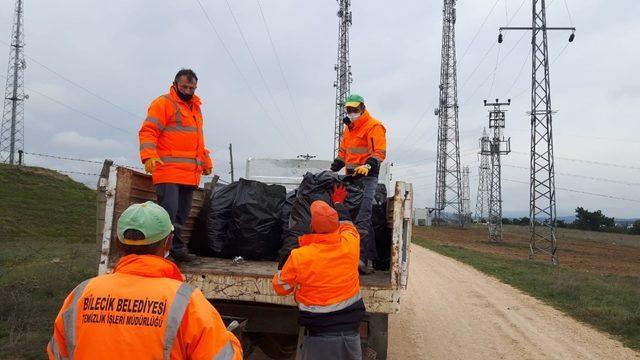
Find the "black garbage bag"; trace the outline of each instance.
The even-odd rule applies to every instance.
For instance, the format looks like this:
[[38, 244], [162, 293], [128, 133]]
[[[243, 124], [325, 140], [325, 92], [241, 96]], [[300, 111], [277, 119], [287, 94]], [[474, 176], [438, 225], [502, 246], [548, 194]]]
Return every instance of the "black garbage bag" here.
[[191, 237], [189, 240], [188, 245], [189, 251], [194, 254], [201, 256], [214, 256], [213, 252], [209, 249], [208, 234], [208, 228], [210, 221], [210, 216], [212, 205], [212, 200], [216, 193], [217, 193], [224, 189], [227, 185], [217, 184], [212, 192], [207, 193], [207, 197], [203, 201], [203, 205], [199, 212], [195, 221]]
[[282, 207], [281, 216], [281, 220], [280, 222], [282, 231], [281, 236], [281, 245], [291, 236], [295, 236], [291, 234], [289, 221], [292, 209], [295, 202], [298, 190], [297, 189], [287, 193], [286, 199]]
[[378, 184], [374, 198], [372, 210], [372, 225], [375, 236], [375, 241], [378, 257], [377, 259], [373, 261], [373, 267], [377, 270], [389, 270], [390, 266], [390, 262], [392, 235], [392, 229], [388, 226], [387, 219], [387, 192], [385, 184]]
[[316, 174], [313, 174], [309, 172], [304, 175], [295, 197], [289, 218], [288, 227], [287, 231], [283, 231], [282, 246], [279, 253], [280, 260], [288, 256], [291, 250], [298, 247], [298, 237], [311, 232], [310, 227], [311, 216], [310, 211], [311, 200], [322, 200], [328, 203], [331, 203], [330, 197], [335, 185], [343, 184], [348, 192], [348, 196], [345, 200], [345, 205], [349, 210], [352, 217], [354, 220], [359, 210], [363, 195], [363, 190], [362, 185], [348, 177], [342, 178], [332, 171], [324, 171]]
[[[227, 235], [232, 216], [232, 210], [238, 189], [240, 185], [239, 182], [234, 182], [215, 192], [211, 198], [210, 205], [210, 209], [207, 218], [207, 224], [206, 243], [204, 247], [202, 255], [207, 256], [221, 256], [225, 247], [227, 240]], [[226, 257], [233, 255], [229, 254]]]
[[256, 181], [240, 179], [232, 209], [230, 223], [223, 253], [242, 257], [248, 260], [276, 260], [278, 252], [281, 246], [281, 212], [286, 199], [286, 189], [279, 185], [269, 185]]

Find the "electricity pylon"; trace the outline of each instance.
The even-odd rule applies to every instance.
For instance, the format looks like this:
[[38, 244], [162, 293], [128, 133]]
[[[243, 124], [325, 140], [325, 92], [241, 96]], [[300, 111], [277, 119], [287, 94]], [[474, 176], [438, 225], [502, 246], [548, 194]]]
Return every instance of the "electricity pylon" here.
[[464, 218], [465, 225], [471, 222], [470, 199], [470, 193], [469, 172], [470, 174], [469, 166], [464, 166], [462, 170], [462, 211]]
[[505, 140], [503, 133], [505, 126], [505, 115], [506, 111], [501, 109], [502, 106], [509, 106], [511, 102], [510, 98], [507, 103], [500, 103], [498, 99], [493, 103], [489, 103], [485, 100], [483, 105], [493, 107], [489, 112], [489, 128], [493, 130], [493, 135], [489, 142], [488, 153], [483, 147], [483, 155], [489, 155], [491, 159], [490, 189], [488, 222], [489, 240], [493, 242], [502, 242], [502, 200], [501, 196], [502, 192], [501, 185], [501, 156], [510, 153], [510, 138]]
[[476, 222], [485, 222], [489, 213], [488, 209], [490, 193], [490, 183], [491, 169], [490, 164], [489, 145], [490, 140], [485, 127], [484, 127], [482, 136], [479, 140], [480, 151], [479, 152], [480, 159], [479, 172], [479, 178], [477, 198], [475, 213]]
[[435, 204], [435, 215], [436, 223], [444, 223], [447, 210], [455, 217], [454, 221], [462, 228], [464, 224], [460, 163], [458, 118], [457, 75], [455, 36], [456, 11], [455, 6], [456, 0], [444, 0], [443, 13], [443, 22], [441, 60], [441, 73], [439, 89], [439, 107], [434, 111], [438, 118], [438, 135]]
[[558, 263], [557, 254], [556, 225], [556, 200], [552, 126], [552, 115], [547, 30], [570, 30], [569, 43], [575, 39], [575, 27], [546, 27], [546, 0], [532, 0], [532, 27], [501, 27], [498, 42], [503, 43], [503, 30], [526, 30], [532, 32], [532, 70], [530, 119], [531, 123], [530, 183], [530, 241], [529, 258], [532, 259], [539, 253], [547, 254], [554, 265]]
[[11, 39], [9, 59], [2, 120], [0, 127], [0, 160], [5, 163], [15, 164], [18, 153], [24, 149], [24, 100], [29, 97], [24, 94], [24, 71], [26, 64], [24, 57], [24, 46], [23, 1], [17, 0], [15, 7], [14, 20]]
[[334, 137], [333, 158], [337, 157], [339, 146], [343, 131], [343, 120], [346, 115], [344, 107], [345, 102], [350, 93], [350, 86], [352, 82], [352, 78], [351, 67], [349, 61], [349, 29], [352, 23], [352, 14], [350, 8], [350, 4], [351, 0], [337, 0], [339, 4], [339, 9], [337, 13], [339, 20], [339, 29], [337, 62], [334, 68], [336, 72], [336, 80], [333, 85], [336, 89], [335, 114], [335, 126]]

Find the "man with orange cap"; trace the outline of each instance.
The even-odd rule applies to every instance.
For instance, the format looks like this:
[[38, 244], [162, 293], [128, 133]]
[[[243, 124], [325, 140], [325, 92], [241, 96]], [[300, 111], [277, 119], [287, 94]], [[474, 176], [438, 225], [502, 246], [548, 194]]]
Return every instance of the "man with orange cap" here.
[[319, 359], [352, 360], [360, 360], [362, 356], [358, 327], [365, 314], [365, 307], [360, 292], [358, 265], [360, 249], [359, 233], [349, 219], [349, 213], [342, 203], [348, 194], [343, 187], [336, 187], [331, 196], [335, 209], [322, 200], [313, 201], [311, 205], [311, 234], [302, 235], [299, 239], [300, 248], [292, 250], [281, 270], [274, 275], [272, 282], [276, 293], [283, 296], [293, 293], [299, 308], [299, 324], [305, 327], [305, 334], [302, 347], [302, 359], [309, 360]]
[[227, 331], [220, 316], [198, 288], [183, 282], [183, 277], [176, 265], [163, 257], [171, 247], [173, 229], [169, 215], [163, 208], [152, 202], [132, 205], [123, 212], [117, 223], [118, 247], [124, 255], [116, 265], [112, 273], [86, 280], [78, 285], [66, 299], [55, 321], [53, 335], [47, 347], [49, 359], [116, 359], [121, 360], [168, 359], [215, 359], [242, 360], [242, 351], [239, 342], [233, 334]]
[[203, 120], [200, 107], [201, 101], [195, 93], [198, 79], [195, 73], [189, 69], [182, 69], [176, 75], [168, 94], [160, 96], [151, 103], [146, 118], [139, 131], [140, 157], [147, 172], [151, 174], [159, 204], [168, 212], [174, 226], [174, 240], [171, 255], [174, 260], [180, 262], [189, 262], [195, 259], [195, 255], [189, 254], [181, 236], [181, 231], [190, 213], [194, 189], [199, 185], [201, 176], [211, 174], [213, 166], [203, 136]]

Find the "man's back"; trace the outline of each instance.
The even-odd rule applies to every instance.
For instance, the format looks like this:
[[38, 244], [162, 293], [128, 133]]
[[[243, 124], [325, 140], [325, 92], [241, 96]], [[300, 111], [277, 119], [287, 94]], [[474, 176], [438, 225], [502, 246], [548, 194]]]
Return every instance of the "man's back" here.
[[359, 292], [358, 260], [359, 256], [359, 240], [357, 231], [351, 223], [346, 223], [341, 225], [337, 233], [323, 234], [312, 234], [304, 235], [299, 239], [301, 247], [293, 250], [291, 256], [296, 268], [301, 269], [298, 273], [298, 281], [300, 289], [296, 293], [296, 299], [308, 305], [323, 305], [334, 304], [351, 297]]
[[[200, 291], [191, 285], [182, 282], [181, 274], [174, 264], [157, 256], [145, 255], [130, 255], [121, 259], [112, 274], [97, 277], [81, 283], [67, 298], [55, 323], [54, 340], [60, 354], [68, 358], [71, 351], [75, 359], [169, 359], [213, 358], [218, 355], [227, 353], [229, 359], [241, 359], [240, 347], [236, 338], [227, 332], [219, 316]], [[50, 359], [54, 349], [53, 343], [50, 347]]]

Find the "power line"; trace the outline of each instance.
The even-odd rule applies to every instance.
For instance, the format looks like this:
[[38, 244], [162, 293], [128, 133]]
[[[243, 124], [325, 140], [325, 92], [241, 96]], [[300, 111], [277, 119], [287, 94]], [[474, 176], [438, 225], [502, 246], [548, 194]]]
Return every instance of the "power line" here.
[[[234, 66], [234, 67], [241, 77], [243, 82], [248, 89], [252, 96], [276, 131], [281, 135], [283, 139], [288, 139], [287, 135], [280, 128], [274, 121], [267, 111], [263, 103], [258, 97], [245, 76], [220, 34], [212, 19], [202, 4], [200, 0], [194, 0], [197, 2], [211, 29], [218, 40]], [[291, 150], [293, 151], [290, 141], [284, 141]]]
[[[120, 131], [131, 135], [132, 133], [131, 131], [115, 126], [93, 115], [87, 113], [81, 110], [79, 110], [48, 95], [39, 91], [32, 89], [24, 88], [30, 91], [48, 99], [53, 102], [58, 104], [70, 110], [80, 114], [88, 118], [103, 124], [104, 125]], [[1, 76], [6, 79], [5, 75], [0, 75]]]
[[[557, 172], [554, 174], [573, 177], [585, 179], [589, 180], [605, 182], [633, 186], [640, 186], [640, 183], [627, 182], [605, 178], [595, 177], [588, 176], [561, 172]], [[520, 169], [529, 170], [528, 167], [512, 165], [508, 164], [504, 164], [503, 166]]]
[[[25, 54], [25, 57], [31, 61], [42, 67], [48, 71], [69, 83], [77, 87], [96, 98], [101, 100], [106, 103], [136, 118], [142, 118], [142, 116], [136, 114], [118, 105], [84, 86], [79, 84], [68, 78], [46, 65], [32, 57]], [[0, 42], [7, 46], [11, 45], [2, 40]]]
[[492, 76], [494, 76], [497, 71], [498, 66], [502, 64], [513, 52], [519, 44], [524, 38], [526, 34], [527, 33], [523, 33], [519, 39], [503, 58], [498, 62], [498, 64], [494, 70], [490, 72], [487, 76], [473, 92], [465, 101], [462, 105], [464, 107], [469, 101], [473, 99], [476, 94]]
[[500, 0], [496, 0], [495, 2], [479, 27], [476, 32], [470, 43], [469, 43], [459, 61], [460, 63], [464, 59], [469, 50], [477, 38], [488, 19], [493, 13], [499, 1]]
[[256, 0], [263, 23], [265, 26], [266, 32], [273, 51], [286, 89], [295, 115], [299, 125], [302, 131], [302, 133], [306, 135], [306, 131], [305, 129], [297, 108], [293, 99], [289, 84], [285, 75], [285, 73], [277, 51], [269, 28], [268, 23], [265, 16], [261, 5], [260, 0]]
[[[253, 52], [250, 47], [242, 29], [228, 0], [225, 0], [227, 7], [244, 45], [248, 52], [252, 61], [267, 92], [274, 106], [282, 121], [286, 124], [285, 118], [280, 108], [277, 103], [272, 91], [265, 78], [261, 68], [258, 63]], [[296, 137], [297, 141], [299, 139]], [[305, 135], [303, 132], [303, 136]]]
[[[637, 170], [640, 170], [640, 167], [635, 166], [618, 164], [601, 162], [588, 160], [579, 159], [563, 157], [555, 156], [556, 159], [560, 159], [570, 161], [588, 164], [594, 165], [614, 167], [621, 168]], [[524, 155], [529, 155], [528, 153], [517, 151], [513, 151], [513, 153]]]
[[[561, 190], [569, 192], [582, 194], [600, 197], [618, 200], [640, 203], [640, 200], [620, 197], [603, 194], [588, 192], [583, 191], [579, 190], [571, 189], [566, 188], [556, 187], [557, 190]], [[515, 180], [509, 179], [503, 179], [506, 181], [517, 183], [519, 183], [529, 185], [529, 182]]]

